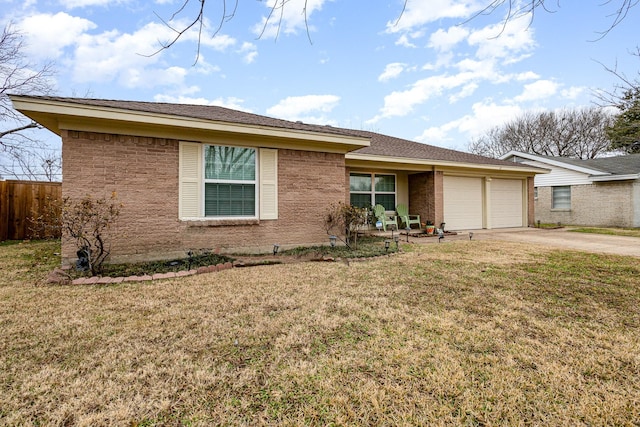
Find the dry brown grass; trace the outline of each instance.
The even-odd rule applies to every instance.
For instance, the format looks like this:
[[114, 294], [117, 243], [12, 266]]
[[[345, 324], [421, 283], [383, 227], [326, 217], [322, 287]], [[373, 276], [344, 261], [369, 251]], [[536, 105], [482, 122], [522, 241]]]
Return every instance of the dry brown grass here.
[[246, 268], [162, 282], [108, 286], [47, 286], [36, 284], [55, 257], [43, 258], [56, 247], [50, 244], [0, 246], [0, 425], [630, 425], [640, 423], [640, 267], [637, 259], [538, 249], [525, 245], [484, 241], [460, 241], [413, 247], [410, 253], [358, 263], [307, 263]]

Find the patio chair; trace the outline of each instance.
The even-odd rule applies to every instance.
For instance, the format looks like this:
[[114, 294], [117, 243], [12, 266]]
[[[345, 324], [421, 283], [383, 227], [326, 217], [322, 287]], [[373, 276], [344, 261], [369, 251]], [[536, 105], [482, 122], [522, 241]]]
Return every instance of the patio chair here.
[[386, 233], [387, 229], [387, 226], [391, 226], [391, 225], [395, 226], [395, 229], [398, 230], [398, 225], [397, 216], [387, 214], [384, 206], [377, 204], [374, 208], [374, 212], [376, 219], [382, 223], [383, 229]]
[[401, 220], [401, 224], [403, 224], [405, 228], [409, 227], [410, 228], [412, 224], [417, 224], [419, 229], [421, 229], [421, 223], [419, 215], [413, 215], [408, 213], [408, 209], [407, 205], [403, 204], [396, 205], [396, 211], [398, 216]]

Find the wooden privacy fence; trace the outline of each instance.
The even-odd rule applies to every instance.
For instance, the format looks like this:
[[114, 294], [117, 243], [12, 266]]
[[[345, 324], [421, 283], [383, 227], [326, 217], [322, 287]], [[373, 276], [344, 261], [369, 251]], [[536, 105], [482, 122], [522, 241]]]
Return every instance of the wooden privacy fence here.
[[[60, 211], [59, 207], [62, 198], [61, 183], [56, 182], [10, 181], [0, 181], [0, 241], [9, 240], [17, 240], [47, 237], [59, 237], [59, 230], [55, 227], [47, 227], [44, 231], [42, 226], [44, 222], [49, 226], [59, 219]], [[40, 218], [39, 224], [34, 224], [32, 218]]]

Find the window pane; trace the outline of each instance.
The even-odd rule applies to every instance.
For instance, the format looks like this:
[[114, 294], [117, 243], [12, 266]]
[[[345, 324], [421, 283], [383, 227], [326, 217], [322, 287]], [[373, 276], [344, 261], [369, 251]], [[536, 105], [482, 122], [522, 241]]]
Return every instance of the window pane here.
[[256, 154], [255, 149], [235, 147], [211, 146], [205, 146], [205, 179], [234, 180], [255, 180], [255, 162]]
[[395, 195], [393, 194], [376, 194], [375, 197], [375, 203], [383, 205], [387, 211], [395, 211]]
[[375, 175], [375, 192], [395, 192], [395, 175]]
[[571, 186], [563, 186], [561, 187], [552, 187], [552, 209], [571, 209]]
[[255, 184], [235, 184], [213, 183], [205, 183], [205, 216], [221, 216], [225, 217], [242, 216], [255, 216]]
[[357, 194], [351, 193], [350, 198], [350, 204], [357, 207], [364, 208], [370, 208], [372, 205], [371, 198], [371, 194]]
[[350, 191], [371, 191], [371, 174], [358, 174], [352, 173], [354, 174], [350, 174]]

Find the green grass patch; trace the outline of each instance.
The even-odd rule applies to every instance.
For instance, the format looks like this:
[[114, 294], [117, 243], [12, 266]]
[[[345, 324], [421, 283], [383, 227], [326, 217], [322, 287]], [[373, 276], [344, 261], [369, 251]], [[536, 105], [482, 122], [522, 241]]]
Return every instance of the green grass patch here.
[[590, 227], [581, 227], [577, 228], [572, 228], [567, 231], [576, 232], [587, 233], [609, 235], [623, 236], [634, 237], [640, 237], [640, 228], [612, 228]]

